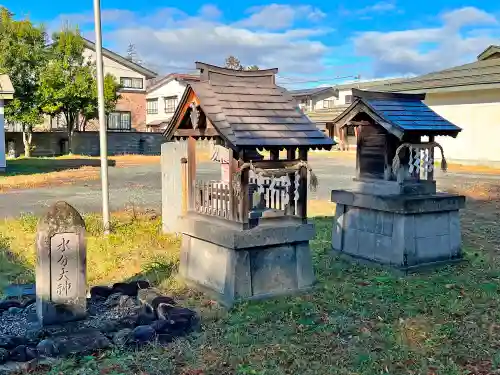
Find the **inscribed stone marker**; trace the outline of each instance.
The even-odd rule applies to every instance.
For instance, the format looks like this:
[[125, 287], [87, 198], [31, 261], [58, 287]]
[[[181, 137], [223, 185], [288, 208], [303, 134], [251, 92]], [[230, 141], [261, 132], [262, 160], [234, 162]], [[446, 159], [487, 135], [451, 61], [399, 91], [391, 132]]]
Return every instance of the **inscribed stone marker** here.
[[41, 325], [47, 325], [82, 319], [86, 317], [86, 256], [85, 223], [80, 214], [69, 204], [61, 201], [53, 205], [45, 216], [40, 219], [37, 229], [37, 255], [36, 284], [37, 316]]

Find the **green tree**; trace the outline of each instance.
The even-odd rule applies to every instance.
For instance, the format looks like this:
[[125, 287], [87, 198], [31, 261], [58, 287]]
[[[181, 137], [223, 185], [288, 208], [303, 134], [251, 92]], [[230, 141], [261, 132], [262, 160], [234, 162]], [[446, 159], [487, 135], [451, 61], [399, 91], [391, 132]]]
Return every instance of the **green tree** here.
[[[83, 54], [85, 47], [83, 39], [78, 30], [67, 29], [54, 33], [52, 38], [53, 42], [49, 49], [49, 62], [41, 75], [40, 86], [40, 94], [42, 101], [42, 110], [49, 115], [63, 115], [67, 127], [69, 148], [72, 153], [72, 139], [75, 131], [84, 129], [87, 122], [98, 117], [98, 109], [96, 74], [96, 65], [94, 61], [86, 60]], [[120, 88], [114, 77], [107, 74], [104, 80], [105, 108], [108, 112], [113, 110], [119, 97], [118, 90]]]
[[241, 63], [241, 61], [236, 57], [232, 55], [225, 59], [225, 67], [229, 69], [238, 70], [242, 71], [243, 70], [252, 71], [259, 70], [259, 67], [256, 65], [251, 65], [245, 68]]
[[226, 57], [225, 64], [226, 68], [236, 70], [243, 70], [243, 66], [241, 64], [239, 59], [232, 55], [227, 58]]
[[32, 148], [31, 144], [33, 127], [43, 122], [39, 97], [39, 80], [40, 74], [46, 63], [46, 43], [47, 37], [43, 26], [35, 26], [27, 19], [18, 21], [14, 19], [14, 15], [5, 8], [1, 6], [0, 11], [0, 73], [8, 74], [15, 90], [14, 100], [7, 102], [5, 109], [5, 115], [7, 122], [21, 124], [23, 131], [23, 139], [26, 158], [30, 157]]

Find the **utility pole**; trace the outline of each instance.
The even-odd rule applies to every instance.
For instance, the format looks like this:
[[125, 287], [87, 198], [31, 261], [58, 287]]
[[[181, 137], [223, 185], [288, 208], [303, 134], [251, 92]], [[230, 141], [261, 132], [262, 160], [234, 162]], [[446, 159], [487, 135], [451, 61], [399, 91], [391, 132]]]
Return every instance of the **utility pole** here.
[[110, 233], [109, 195], [108, 169], [107, 148], [107, 127], [104, 103], [104, 77], [103, 70], [102, 47], [101, 18], [101, 13], [100, 0], [94, 0], [94, 18], [95, 24], [96, 46], [97, 83], [98, 97], [98, 111], [100, 130], [99, 129], [100, 139], [101, 180], [102, 186], [102, 202], [103, 230], [105, 235]]

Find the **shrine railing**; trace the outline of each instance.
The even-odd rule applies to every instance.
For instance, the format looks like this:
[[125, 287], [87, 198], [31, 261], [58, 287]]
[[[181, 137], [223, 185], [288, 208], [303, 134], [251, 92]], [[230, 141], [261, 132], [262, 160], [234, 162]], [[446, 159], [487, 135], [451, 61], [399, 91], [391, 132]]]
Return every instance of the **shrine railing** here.
[[[243, 164], [230, 176], [229, 182], [217, 181], [194, 181], [192, 185], [192, 193], [188, 210], [201, 214], [221, 218], [253, 227], [262, 219], [284, 216], [291, 217], [295, 216], [303, 220], [307, 220], [307, 193], [308, 169], [311, 173], [311, 182], [310, 187], [315, 187], [318, 181], [305, 161], [293, 161], [255, 163]], [[261, 168], [263, 164], [272, 166], [273, 168]]]
[[294, 172], [292, 180], [288, 174], [280, 177], [265, 177], [263, 174], [250, 171], [249, 179], [250, 193], [250, 202], [249, 206], [250, 210], [263, 210], [268, 209], [278, 211], [287, 211], [289, 215], [297, 212], [297, 202], [299, 198], [299, 192], [298, 192], [300, 176], [298, 172]]
[[194, 210], [199, 213], [229, 219], [231, 210], [231, 204], [229, 184], [218, 181], [210, 181], [206, 182], [202, 181], [196, 181], [194, 188]]
[[[442, 146], [436, 142], [429, 142], [427, 143], [403, 143], [396, 150], [392, 165], [392, 172], [396, 177], [398, 181], [409, 180], [428, 180], [430, 181], [434, 179], [434, 148], [439, 148], [442, 156], [441, 163], [441, 169], [446, 172], [447, 164]], [[407, 162], [404, 162], [402, 153], [404, 149], [408, 150], [407, 157], [406, 156]]]

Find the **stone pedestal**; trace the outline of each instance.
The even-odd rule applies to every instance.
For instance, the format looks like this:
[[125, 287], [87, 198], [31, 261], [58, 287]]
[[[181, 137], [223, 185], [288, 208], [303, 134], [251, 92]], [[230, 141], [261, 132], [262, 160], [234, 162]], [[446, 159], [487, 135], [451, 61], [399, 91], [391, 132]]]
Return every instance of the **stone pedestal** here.
[[187, 281], [208, 292], [223, 304], [230, 307], [237, 301], [266, 298], [306, 290], [312, 286], [315, 281], [309, 244], [309, 240], [315, 236], [314, 225], [293, 220], [261, 220], [259, 226], [251, 229], [243, 230], [230, 222], [207, 216], [190, 213], [182, 219], [182, 243], [180, 267], [180, 274]]
[[465, 206], [465, 196], [441, 193], [416, 195], [376, 195], [344, 190], [332, 190], [331, 201], [337, 203], [332, 232], [332, 246], [334, 251], [364, 261], [392, 266], [406, 273], [427, 266], [434, 266], [462, 260], [459, 210]]

